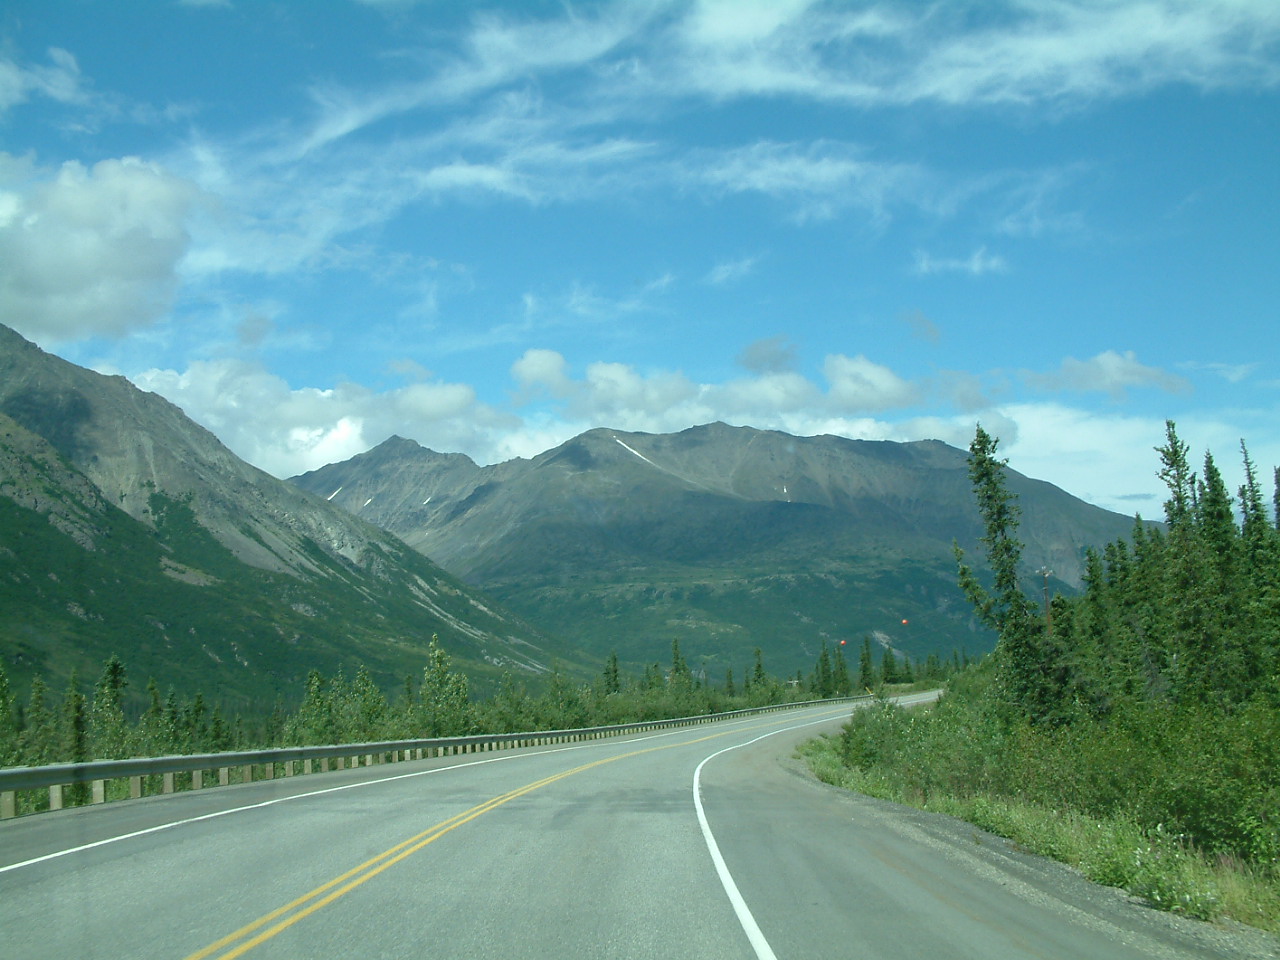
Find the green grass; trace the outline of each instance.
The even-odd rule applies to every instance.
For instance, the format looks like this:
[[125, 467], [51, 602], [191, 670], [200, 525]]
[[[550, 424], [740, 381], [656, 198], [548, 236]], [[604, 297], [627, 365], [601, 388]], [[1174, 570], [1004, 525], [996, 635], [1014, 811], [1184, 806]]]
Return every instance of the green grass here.
[[838, 738], [823, 737], [802, 745], [801, 753], [818, 779], [842, 788], [958, 818], [1010, 840], [1029, 851], [1071, 865], [1092, 881], [1120, 888], [1142, 897], [1158, 908], [1204, 920], [1224, 917], [1274, 932], [1280, 932], [1280, 878], [1273, 869], [1251, 865], [1229, 855], [1205, 855], [1187, 844], [1182, 837], [1160, 829], [1145, 830], [1126, 816], [1092, 817], [1068, 808], [1055, 808], [983, 792], [961, 793], [935, 789], [925, 790], [883, 768], [865, 770], [845, 764]]

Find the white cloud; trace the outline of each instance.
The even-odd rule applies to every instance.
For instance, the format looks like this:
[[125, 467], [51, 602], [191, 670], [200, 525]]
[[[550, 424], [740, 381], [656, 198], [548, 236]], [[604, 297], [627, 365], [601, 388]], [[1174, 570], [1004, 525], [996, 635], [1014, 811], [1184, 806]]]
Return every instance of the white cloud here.
[[804, 3], [751, 4], [738, 20], [736, 3], [695, 4], [677, 28], [671, 49], [661, 51], [648, 83], [670, 94], [698, 93], [719, 98], [782, 95], [874, 105], [938, 102], [949, 105], [1032, 104], [1129, 96], [1169, 84], [1191, 84], [1207, 90], [1229, 85], [1270, 86], [1280, 81], [1273, 49], [1280, 32], [1280, 14], [1269, 0], [1150, 0], [1140, 3], [1083, 3], [1061, 2], [985, 4], [979, 11], [958, 5], [935, 7], [888, 4], [863, 9]]
[[561, 354], [553, 350], [534, 348], [526, 351], [512, 366], [512, 375], [526, 396], [539, 389], [545, 390], [553, 396], [563, 397], [569, 394], [572, 386], [567, 373], [567, 362]]
[[1231, 84], [1270, 85], [1280, 81], [1280, 69], [1266, 51], [1280, 35], [1280, 14], [1272, 3], [1231, 0], [1166, 0], [1159, 2], [1120, 4], [1046, 3], [1015, 6], [999, 26], [949, 32], [929, 41], [917, 65], [898, 80], [898, 95], [905, 100], [931, 99], [953, 104], [1016, 103], [1134, 95], [1168, 83], [1186, 83], [1209, 89]]
[[169, 309], [178, 288], [178, 266], [188, 247], [187, 218], [199, 195], [195, 187], [161, 168], [134, 158], [105, 160], [88, 169], [76, 162], [65, 163], [52, 178], [42, 178], [30, 164], [0, 154], [0, 313], [11, 326], [42, 342], [69, 340], [96, 334], [118, 336], [154, 321]]
[[194, 362], [184, 371], [152, 369], [130, 377], [137, 386], [164, 396], [218, 436], [237, 455], [276, 476], [287, 477], [359, 454], [392, 434], [412, 437], [438, 450], [488, 452], [498, 447], [498, 438], [518, 431], [519, 421], [479, 402], [471, 386], [434, 381], [417, 383], [380, 393], [354, 383], [343, 383], [331, 388], [292, 388], [287, 382], [253, 363], [228, 359]]
[[[545, 349], [527, 350], [511, 367], [511, 379], [519, 388], [508, 410], [483, 403], [470, 386], [431, 379], [419, 368], [417, 383], [381, 392], [347, 382], [328, 388], [294, 388], [255, 364], [234, 360], [198, 361], [182, 372], [152, 369], [132, 378], [138, 385], [166, 396], [219, 436], [238, 455], [282, 478], [354, 456], [395, 433], [441, 452], [464, 452], [482, 464], [534, 456], [594, 426], [648, 432], [671, 432], [716, 420], [805, 436], [831, 434], [858, 439], [905, 441], [938, 439], [964, 450], [971, 441], [976, 420], [1002, 441], [1001, 451], [1014, 469], [1116, 512], [1160, 519], [1164, 495], [1154, 448], [1164, 441], [1164, 419], [1050, 402], [989, 403], [979, 398], [972, 409], [962, 409], [949, 394], [960, 379], [976, 394], [982, 393], [976, 374], [952, 374], [914, 383], [864, 357], [827, 356], [827, 389], [795, 370], [767, 370], [723, 383], [697, 382], [674, 370], [641, 371], [626, 363], [592, 363], [577, 377], [561, 353]], [[1248, 415], [1176, 414], [1180, 436], [1190, 445], [1195, 463], [1210, 449], [1233, 492], [1243, 477], [1238, 464], [1239, 434], [1274, 420], [1271, 410]], [[955, 413], [893, 417], [888, 412], [935, 393]], [[1263, 438], [1249, 449], [1260, 468], [1280, 462], [1280, 446]]]
[[749, 146], [701, 155], [689, 172], [690, 178], [716, 190], [731, 193], [761, 193], [796, 205], [801, 219], [827, 219], [849, 206], [865, 210], [876, 222], [886, 219], [890, 205], [900, 202], [927, 207], [933, 193], [925, 172], [915, 165], [864, 160], [860, 149], [850, 144], [821, 141], [806, 144], [759, 141]]
[[1117, 352], [1109, 349], [1084, 362], [1072, 357], [1065, 358], [1058, 372], [1047, 374], [1028, 373], [1024, 375], [1029, 384], [1046, 389], [1107, 393], [1117, 398], [1122, 397], [1127, 389], [1138, 387], [1155, 387], [1168, 392], [1185, 392], [1191, 388], [1185, 379], [1156, 368], [1141, 364], [1133, 351]]
[[846, 413], [872, 412], [908, 406], [918, 402], [920, 395], [917, 387], [900, 377], [887, 367], [876, 363], [861, 355], [852, 358], [841, 355], [830, 355], [825, 360], [823, 370], [830, 387], [830, 396], [833, 404]]
[[948, 272], [960, 272], [975, 276], [979, 276], [989, 273], [1004, 273], [1008, 271], [1007, 261], [1000, 255], [989, 254], [985, 246], [980, 246], [968, 258], [942, 258], [934, 257], [919, 249], [915, 256], [914, 272], [920, 275], [929, 275]]
[[740, 259], [718, 262], [705, 277], [705, 282], [716, 286], [734, 283], [751, 274], [760, 259], [757, 255]]
[[71, 53], [61, 48], [51, 47], [47, 52], [49, 63], [45, 65], [22, 65], [8, 58], [0, 57], [0, 117], [15, 106], [27, 102], [33, 94], [66, 104], [80, 103], [86, 99], [78, 63]]
[[1179, 364], [1180, 368], [1194, 371], [1201, 370], [1212, 372], [1228, 382], [1234, 384], [1241, 383], [1248, 379], [1257, 371], [1260, 366], [1257, 362], [1241, 364], [1230, 364], [1214, 362], [1203, 362], [1196, 361]]

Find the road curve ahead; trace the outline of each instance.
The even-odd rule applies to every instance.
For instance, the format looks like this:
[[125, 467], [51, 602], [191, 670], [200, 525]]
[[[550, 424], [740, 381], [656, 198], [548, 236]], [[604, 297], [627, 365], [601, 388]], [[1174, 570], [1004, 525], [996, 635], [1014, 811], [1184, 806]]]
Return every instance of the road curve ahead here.
[[0, 945], [11, 960], [53, 956], [171, 958], [548, 958], [781, 958], [1122, 960], [1276, 956], [1275, 941], [1159, 915], [962, 824], [836, 791], [804, 777], [792, 755], [796, 743], [819, 732], [835, 732], [850, 708], [806, 709], [602, 741], [370, 768], [41, 815], [0, 824]]

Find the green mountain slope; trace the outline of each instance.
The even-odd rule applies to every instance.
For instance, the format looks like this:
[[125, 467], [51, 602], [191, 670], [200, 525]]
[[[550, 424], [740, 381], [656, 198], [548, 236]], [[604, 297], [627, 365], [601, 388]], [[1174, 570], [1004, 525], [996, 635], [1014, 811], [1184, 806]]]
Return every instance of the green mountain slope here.
[[0, 655], [19, 688], [37, 671], [56, 689], [75, 668], [86, 682], [95, 678], [106, 656], [119, 654], [140, 690], [148, 674], [188, 696], [197, 691], [231, 706], [265, 708], [278, 693], [294, 701], [310, 667], [328, 674], [363, 663], [388, 687], [421, 670], [433, 633], [482, 686], [506, 670], [533, 676], [548, 670], [547, 636], [390, 535], [245, 464], [163, 399], [138, 391], [121, 378], [106, 378], [51, 357], [0, 326]]
[[[438, 454], [396, 437], [363, 454], [292, 481], [393, 532], [437, 562], [564, 638], [602, 655], [612, 648], [632, 663], [654, 661], [678, 636], [687, 655], [714, 671], [743, 666], [758, 645], [775, 670], [810, 669], [822, 641], [857, 641], [864, 634], [915, 657], [964, 647], [973, 653], [989, 647], [992, 639], [978, 631], [955, 586], [952, 540], [973, 551], [981, 531], [970, 493], [965, 453], [939, 442], [899, 443], [857, 441], [828, 436], [805, 438], [712, 423], [668, 436], [592, 430], [534, 458], [481, 468], [463, 456]], [[1051, 485], [1013, 474], [1009, 485], [1021, 497], [1029, 572], [1046, 564], [1064, 589], [1078, 584], [1084, 549], [1127, 535], [1133, 521], [1084, 503]]]

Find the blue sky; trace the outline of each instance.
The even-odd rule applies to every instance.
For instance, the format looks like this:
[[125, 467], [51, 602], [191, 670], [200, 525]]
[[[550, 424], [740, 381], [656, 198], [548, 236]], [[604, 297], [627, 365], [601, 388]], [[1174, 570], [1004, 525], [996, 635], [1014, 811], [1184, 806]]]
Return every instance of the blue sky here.
[[1154, 451], [1172, 418], [1197, 459], [1209, 448], [1231, 482], [1238, 482], [1241, 438], [1268, 481], [1280, 458], [1280, 8], [1274, 0], [1023, 0], [1019, 2], [682, 2], [457, 4], [443, 0], [313, 0], [309, 3], [10, 0], [0, 12], [0, 319], [52, 352], [167, 396], [249, 461], [282, 477], [349, 457], [395, 433], [487, 463], [537, 453], [595, 425], [661, 433], [715, 420], [797, 433], [968, 444], [977, 421], [999, 437], [1013, 467], [1111, 509], [1158, 518], [1163, 498]]

